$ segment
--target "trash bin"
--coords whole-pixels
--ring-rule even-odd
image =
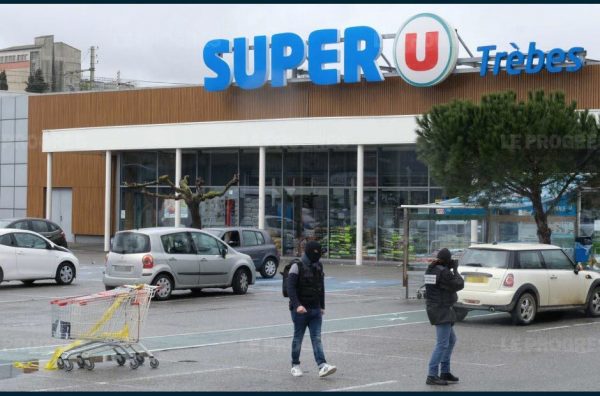
[[[575,240],[575,250],[574,248],[575,262],[578,263],[587,263],[590,257],[592,245],[592,239],[589,237],[576,237]]]

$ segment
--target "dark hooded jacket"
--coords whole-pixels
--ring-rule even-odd
[[[457,319],[456,314],[452,306],[457,300],[457,291],[464,289],[464,280],[458,273],[455,268],[451,269],[452,263],[449,258],[443,257],[435,260],[429,265],[425,273],[426,299],[426,309],[429,321],[433,325],[449,323],[454,323]]]

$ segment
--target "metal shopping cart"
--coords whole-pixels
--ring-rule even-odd
[[[151,300],[157,287],[148,285],[139,285],[135,286],[123,286],[112,290],[85,296],[67,298],[51,301],[52,311],[52,338],[76,340],[66,347],[58,348],[46,368],[57,368],[72,371],[75,362],[79,367],[93,370],[96,362],[115,360],[121,367],[129,360],[130,369],[137,369],[148,357],[151,368],[157,368],[160,362],[139,341]]]

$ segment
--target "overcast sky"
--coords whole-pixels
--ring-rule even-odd
[[[479,45],[496,44],[499,50],[511,50],[509,43],[514,41],[524,51],[530,41],[536,41],[539,48],[547,51],[558,46],[566,50],[577,45],[587,49],[589,58],[600,59],[600,5],[503,5],[499,4],[481,5],[307,5],[40,5],[13,5],[3,4],[0,31],[0,48],[16,45],[32,44],[35,36],[54,34],[56,41],[61,41],[82,50],[82,68],[89,67],[89,46],[99,46],[96,76],[113,78],[120,69],[121,78],[175,83],[200,84],[208,73],[202,62],[202,48],[207,41],[217,38],[253,37],[257,35],[294,32],[306,39],[312,30],[337,27],[341,32],[346,27],[364,25],[375,28],[380,34],[395,33],[405,20],[417,13],[434,12],[454,26],[473,53]],[[384,54],[391,54],[392,40],[384,40]],[[467,57],[466,53],[462,48],[459,57]]]

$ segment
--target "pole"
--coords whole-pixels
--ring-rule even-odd
[[[92,45],[90,48],[90,83],[93,89],[93,85],[95,78],[95,52],[96,48]]]
[[[477,244],[478,240],[478,220],[471,220],[471,232],[470,243],[473,244]]]
[[[403,212],[404,217],[403,226],[404,230],[403,241],[403,254],[404,258],[403,269],[403,285],[405,288],[405,297],[407,300],[409,296],[408,279],[408,272],[409,250],[409,215],[408,208],[404,208],[404,214]]]
[[[363,206],[364,196],[364,145],[358,145],[357,150],[357,199],[356,206],[357,210],[356,217],[356,265],[362,265],[363,259],[363,214],[364,210]]]
[[[258,229],[265,229],[265,201],[266,195],[265,188],[266,166],[266,149],[263,145],[259,149],[259,197],[258,220]]]
[[[111,194],[111,151],[106,151],[105,168],[105,194],[104,227],[104,251],[110,251],[110,234]]]
[[[47,170],[46,193],[46,219],[51,220],[52,200],[52,156],[53,154],[49,152],[47,155]]]
[[[182,160],[182,152],[181,148],[176,149],[175,170],[175,183],[176,187],[180,188],[180,182],[182,175],[181,176]],[[181,220],[181,200],[175,200],[175,213],[174,226],[179,228]],[[176,192],[176,196],[180,194]]]

